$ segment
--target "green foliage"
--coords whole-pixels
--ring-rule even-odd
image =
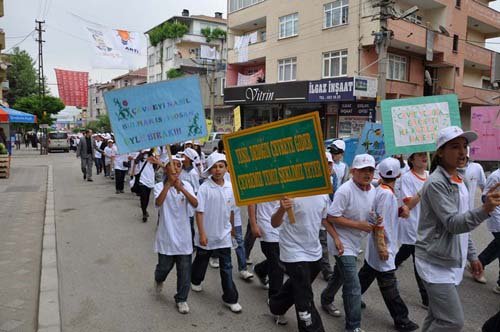
[[[182,23],[175,21],[173,22],[165,22],[158,26],[153,29],[148,33],[151,45],[156,47],[160,43],[167,39],[173,39],[180,38],[184,35],[189,31],[189,27]]]
[[[173,68],[169,70],[168,70],[166,74],[168,79],[172,79],[180,77],[181,77],[185,74],[179,69]]]
[[[111,126],[109,118],[108,114],[104,115],[98,116],[97,120],[89,122],[87,126],[87,129],[92,129],[94,133],[95,132],[101,132],[99,133],[106,132],[111,132]]]
[[[12,108],[32,114],[37,115],[38,124],[47,124],[51,125],[54,121],[50,115],[56,115],[60,111],[65,108],[64,103],[58,98],[51,96],[46,96],[41,99],[35,95],[30,96],[17,99]]]
[[[213,40],[222,40],[222,41],[226,40],[227,32],[222,29],[218,28],[213,29],[213,30],[209,27],[208,27],[201,30],[201,34],[205,37],[207,42],[211,42]]]
[[[7,71],[7,79],[9,82],[9,90],[6,92],[5,97],[10,106],[14,104],[18,98],[27,97],[33,94],[37,93],[37,73],[34,66],[35,62],[27,52],[16,47],[13,51],[13,54],[9,55],[7,60],[11,65]]]
[[[77,134],[83,132],[81,131],[85,131],[85,128],[77,127],[76,127],[72,129],[72,133]]]
[[[3,143],[0,143],[0,155],[3,155],[8,154],[8,151],[6,147]]]

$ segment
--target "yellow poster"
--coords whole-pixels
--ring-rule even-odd
[[[205,137],[204,137],[199,140],[201,144],[203,144],[209,140],[210,133],[213,131],[212,128],[212,120],[208,119],[206,119],[206,124],[207,130],[209,134]]]
[[[241,129],[241,115],[240,106],[238,106],[233,110],[234,116],[234,130],[235,132]]]

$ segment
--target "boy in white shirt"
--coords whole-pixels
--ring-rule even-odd
[[[366,291],[376,278],[381,293],[385,303],[394,321],[395,327],[397,331],[413,331],[418,329],[418,325],[408,319],[408,309],[404,302],[400,296],[397,286],[397,281],[395,273],[395,255],[397,251],[397,237],[398,203],[394,187],[397,179],[401,173],[399,160],[393,158],[385,158],[379,165],[379,172],[381,183],[375,190],[375,196],[372,215],[370,220],[373,224],[378,215],[382,221],[374,225],[375,230],[368,238],[367,248],[363,267],[359,271],[358,276],[360,281],[362,294]]]
[[[208,166],[207,171],[211,175],[200,187],[198,193],[198,206],[196,210],[196,220],[197,230],[195,236],[195,244],[197,248],[196,256],[192,264],[191,289],[197,292],[202,292],[202,285],[209,262],[210,255],[218,256],[219,260],[221,282],[223,290],[222,298],[226,306],[233,312],[238,313],[243,309],[238,302],[238,293],[232,277],[231,251],[232,243],[231,237],[234,233],[234,197],[230,182],[224,180],[224,176],[227,170],[227,165],[225,155],[214,151],[209,157],[207,161]]]
[[[330,147],[330,151],[332,155],[333,159],[333,170],[337,177],[337,181],[338,187],[349,180],[349,169],[347,164],[342,161],[345,152],[346,146],[345,142],[340,139],[334,141]]]
[[[158,255],[158,262],[155,272],[155,287],[158,294],[162,289],[163,284],[175,263],[177,272],[177,293],[174,297],[179,312],[185,314],[189,312],[189,307],[186,301],[189,293],[191,268],[191,256],[193,251],[189,221],[189,214],[190,206],[197,207],[198,203],[191,185],[188,182],[179,180],[182,159],[173,156],[171,161],[164,167],[164,171],[167,175],[164,181],[157,183],[154,187],[155,205],[159,210],[159,221],[154,248]],[[172,162],[173,167],[169,166]]]
[[[471,161],[467,155],[467,162],[465,170],[465,178],[467,181],[470,194],[469,197],[469,206],[472,211],[475,207],[475,199],[478,185],[481,193],[485,187],[486,181],[485,173],[482,166],[478,163]]]
[[[353,177],[339,188],[335,194],[334,199],[328,210],[328,222],[334,225],[343,246],[343,253],[339,252],[333,238],[328,237],[328,246],[331,254],[335,256],[336,264],[333,274],[321,295],[321,303],[324,310],[333,316],[339,316],[338,309],[333,305],[335,295],[343,284],[343,298],[346,317],[345,330],[351,332],[362,332],[361,326],[361,288],[357,272],[357,257],[359,253],[362,241],[373,229],[373,225],[367,221],[375,198],[375,190],[371,183],[375,169],[375,160],[371,155],[361,154],[354,158],[351,172]]]
[[[313,196],[296,198],[292,200],[286,198],[280,201],[280,205],[271,218],[271,225],[275,228],[280,227],[279,240],[280,259],[289,278],[283,285],[277,294],[271,296],[269,303],[271,312],[275,315],[278,324],[291,306],[295,305],[296,314],[299,331],[324,331],[323,324],[314,304],[314,294],[311,286],[321,269],[320,262],[322,255],[322,250],[318,235],[322,220],[326,218],[329,201],[328,195],[317,195]],[[292,207],[295,217],[295,223],[291,225],[286,210]]]

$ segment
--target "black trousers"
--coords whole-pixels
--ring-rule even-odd
[[[266,258],[263,262],[255,265],[254,270],[257,275],[262,276],[268,276],[269,280],[269,284],[268,297],[270,298],[278,293],[283,284],[284,276],[284,272],[281,266],[279,259],[279,255],[280,251],[278,242],[268,242],[260,241],[261,249]]]
[[[494,232],[491,234],[495,237],[494,238],[489,244],[479,255],[479,259],[483,266],[484,267],[492,262],[497,259],[498,259],[500,264],[500,232]],[[499,274],[497,282],[497,285],[500,286],[500,271],[499,269]]]
[[[365,261],[363,266],[358,273],[358,276],[360,281],[362,294],[368,289],[376,278],[377,282],[384,301],[393,319],[395,324],[403,324],[409,322],[408,313],[409,315],[408,308],[400,296],[397,285],[397,281],[395,273],[395,270],[382,272],[375,270]]]
[[[311,286],[321,269],[319,260],[314,262],[305,262],[283,263],[289,278],[283,285],[278,293],[270,298],[270,310],[275,315],[284,315],[292,305],[295,305],[296,314],[299,332],[323,332],[324,329],[321,318],[314,304],[314,295]]]
[[[500,331],[500,311],[486,321],[482,328],[482,332],[496,332]]]
[[[115,169],[115,187],[117,191],[123,191],[124,189],[124,182],[125,176],[127,172],[128,171],[124,170]]]
[[[140,203],[143,215],[145,215],[147,214],[147,210],[149,203],[151,188],[148,187],[141,184],[139,186],[139,191]]]
[[[246,231],[244,239],[244,244],[246,259],[248,260],[249,257],[255,243],[256,239],[253,235],[251,231],[250,223],[248,222]]]
[[[402,262],[403,262],[411,256],[412,256],[413,260],[414,273],[417,284],[421,298],[423,304],[427,306],[429,302],[427,292],[423,283],[417,272],[415,265],[415,245],[403,244],[396,255],[395,260],[396,270],[400,266]]]

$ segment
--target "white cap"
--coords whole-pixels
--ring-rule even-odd
[[[216,152],[214,152],[210,154],[207,159],[207,167],[204,171],[203,174],[207,176],[208,176],[210,170],[217,162],[222,161],[226,161],[226,157],[225,154],[220,153]]]
[[[333,159],[332,154],[330,152],[326,152],[326,156],[327,160],[328,163],[332,163],[334,162]]]
[[[346,145],[344,141],[340,139],[338,140],[333,141],[332,145],[338,149],[344,151],[345,151],[346,147]]]
[[[164,167],[166,167],[170,161],[170,160],[167,154],[161,161],[164,165]],[[182,163],[183,160],[185,159],[180,156],[176,155],[174,155],[173,157],[172,155],[172,160],[176,160]]]
[[[196,150],[195,150],[191,148],[186,148],[181,154],[185,155],[185,156],[191,160],[191,161],[196,162],[199,160],[199,156]]]
[[[469,131],[464,132],[460,127],[456,126],[451,126],[442,129],[439,131],[437,140],[436,145],[436,149],[438,149],[444,145],[448,142],[456,138],[461,137],[465,138],[469,144],[474,141],[479,137],[475,132]]]
[[[184,144],[184,145],[189,144],[193,144],[193,141],[191,140],[187,140],[189,141],[185,141]]]
[[[399,159],[398,161],[397,159],[390,157],[384,159],[380,162],[378,166],[379,174],[381,177],[393,179],[399,177],[399,176],[401,172]]]
[[[366,154],[359,154],[361,155],[356,155],[353,161],[352,168],[355,169],[362,169],[368,167],[375,169],[375,164],[376,166],[375,160],[372,155]]]
[[[194,140],[193,145],[196,145],[201,146],[201,144],[199,140]]]

